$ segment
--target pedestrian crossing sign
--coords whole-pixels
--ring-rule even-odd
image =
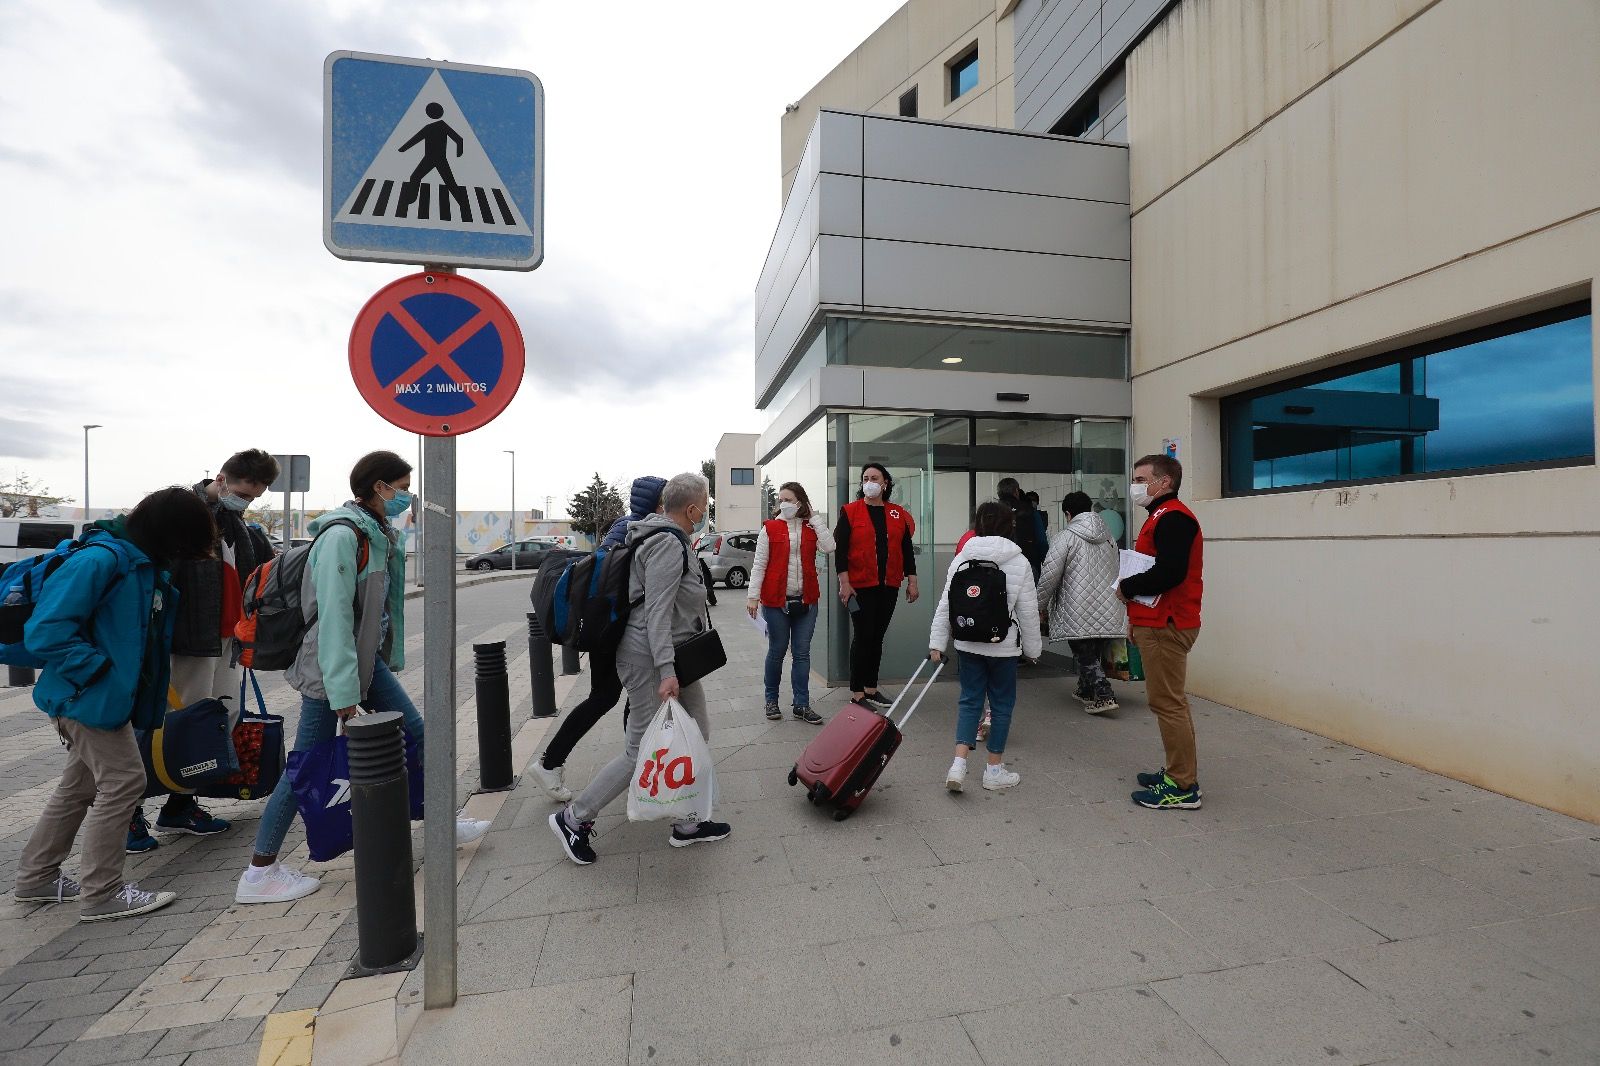
[[[340,51],[328,55],[324,65],[325,113],[323,224],[325,246],[337,257],[354,260],[521,270],[535,269],[543,259],[543,89],[536,76],[525,71]]]

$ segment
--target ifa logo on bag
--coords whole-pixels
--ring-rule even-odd
[[[670,790],[677,790],[696,783],[692,758],[685,754],[668,762],[663,759],[671,749],[664,747],[656,751],[653,757],[645,761],[637,786],[641,789],[648,789],[650,797],[657,797],[662,784]]]

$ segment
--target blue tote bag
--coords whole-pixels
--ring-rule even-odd
[[[330,861],[353,848],[353,824],[347,737],[342,734],[306,750],[289,752],[286,770],[305,829],[311,860],[319,862]],[[423,819],[423,769],[420,748],[410,735],[405,733],[406,759],[411,820]]]

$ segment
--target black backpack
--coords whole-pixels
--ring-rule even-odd
[[[955,640],[977,643],[1001,643],[1013,626],[1008,606],[1006,573],[999,565],[986,560],[969,560],[960,566],[951,579],[947,600],[952,633]]]
[[[550,553],[541,565],[530,593],[532,607],[551,643],[590,651],[614,649],[620,642],[632,608],[639,604],[629,600],[632,560],[637,548],[656,534],[677,532],[665,527],[652,531],[634,543],[588,552],[566,551]],[[677,533],[684,550],[683,574],[688,572],[688,548],[682,533]]]

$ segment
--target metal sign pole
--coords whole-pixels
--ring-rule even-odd
[[[456,442],[454,437],[426,437],[423,446],[423,472],[428,494],[423,517],[427,573],[431,576],[424,588],[424,712],[428,735],[424,746],[425,810],[424,845],[424,1007],[430,1009],[453,1006],[457,998],[457,907],[455,817],[456,716],[455,691],[456,579],[451,557],[455,539],[456,477]]]

